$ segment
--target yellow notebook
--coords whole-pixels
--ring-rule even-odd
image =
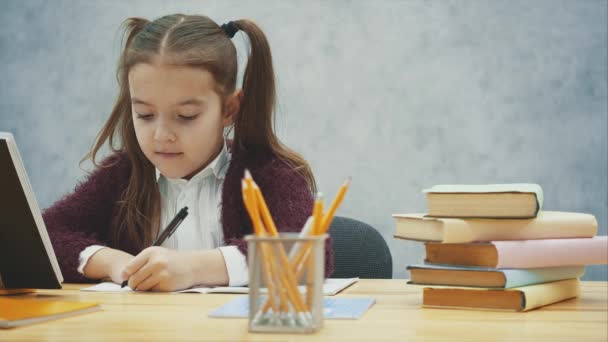
[[[96,311],[101,309],[98,303],[88,302],[42,301],[44,300],[28,299],[0,298],[0,328],[9,328],[51,320]]]

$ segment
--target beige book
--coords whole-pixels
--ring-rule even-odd
[[[465,243],[477,241],[510,240],[527,240],[561,238],[589,238],[595,236],[597,232],[597,221],[593,215],[580,213],[541,211],[536,219],[469,219],[447,218],[431,218],[421,214],[394,214],[396,225],[394,237],[411,240],[424,241],[433,241],[447,243]]]
[[[437,185],[423,191],[427,195],[428,207],[428,216],[439,217],[482,218],[535,218],[542,207],[543,199],[542,188],[536,184],[490,184],[488,185]]]
[[[569,279],[559,281],[520,287],[502,290],[478,288],[456,288],[452,287],[432,288],[423,288],[423,305],[429,307],[472,309],[493,310],[526,311],[572,298],[578,297],[580,293],[580,283],[578,279]]]

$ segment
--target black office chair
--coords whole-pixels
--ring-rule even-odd
[[[334,271],[330,278],[350,278],[354,277],[367,278],[375,278],[392,279],[392,257],[390,251],[386,242],[377,230],[365,223],[352,219],[344,217],[334,217],[329,229],[329,233],[332,239],[332,243],[334,254]]]

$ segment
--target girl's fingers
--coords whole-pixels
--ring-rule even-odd
[[[150,291],[154,291],[159,292],[166,291],[161,288],[161,282],[159,281],[156,285],[151,288]]]
[[[160,281],[158,274],[151,273],[145,280],[144,280],[138,284],[136,290],[141,291],[145,291],[152,290],[159,285]]]
[[[149,249],[146,249],[140,253],[131,260],[127,264],[121,273],[122,278],[126,280],[126,279],[130,279],[131,276],[138,271],[148,262],[150,255]],[[131,284],[130,280],[128,284]]]
[[[130,288],[135,289],[139,289],[141,283],[148,279],[152,275],[157,274],[158,269],[159,265],[152,262],[148,259],[146,264],[145,264],[138,270],[129,277],[129,281],[128,283]]]

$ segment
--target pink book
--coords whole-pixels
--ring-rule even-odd
[[[425,262],[437,264],[502,268],[531,268],[561,266],[572,266],[596,264],[608,264],[608,236],[596,236],[591,238],[557,239],[498,241],[483,243],[446,244],[430,242],[425,243],[426,257]]]

